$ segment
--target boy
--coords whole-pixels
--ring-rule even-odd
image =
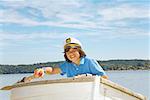
[[[34,75],[29,77],[27,77],[22,81],[29,81],[33,79],[34,78],[36,78],[43,77],[44,73],[44,70],[46,74],[59,74],[63,75],[66,74],[68,78],[69,77],[74,77],[79,75],[86,74],[98,75],[106,79],[108,79],[107,75],[106,74],[102,68],[98,63],[97,61],[89,58],[87,58],[85,53],[82,49],[82,45],[80,41],[74,38],[67,38],[65,42],[64,49],[64,57],[66,61],[63,63],[59,65],[57,66],[59,67],[53,67],[55,68],[49,67],[37,69],[34,71]]]

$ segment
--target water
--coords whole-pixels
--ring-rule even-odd
[[[134,91],[144,95],[148,98],[150,98],[150,71],[109,71],[105,72],[108,74],[110,80],[121,85],[130,89]],[[7,74],[3,75],[0,75],[0,88],[7,85],[10,85],[21,79],[21,78],[25,76],[29,76],[32,74]],[[0,100],[10,100],[10,91],[1,91],[0,89]],[[47,75],[43,78],[39,80],[50,79],[54,79],[63,78],[66,76],[54,75]]]
[[[119,84],[132,90],[136,92],[144,95],[148,98],[149,98],[148,100],[150,99],[150,70],[148,71],[115,71],[109,72],[107,73],[110,78],[110,80],[112,80],[114,82]]]

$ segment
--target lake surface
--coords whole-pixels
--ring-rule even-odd
[[[143,70],[138,70],[140,71],[108,71],[106,72],[109,77],[110,80],[121,85],[134,91],[144,95],[148,98],[150,98],[150,69],[149,71],[147,70],[141,71]],[[25,76],[29,76],[32,74],[4,74],[0,75],[0,88],[7,85],[11,85],[18,81],[18,80],[23,79],[21,78]],[[10,91],[1,91],[0,89],[0,100],[10,100]],[[53,75],[45,75],[43,79],[42,77],[40,80],[51,79],[57,79],[66,77],[67,76]]]

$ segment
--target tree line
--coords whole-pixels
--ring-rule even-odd
[[[150,70],[150,60],[140,60],[134,59],[136,60],[112,60],[102,61],[98,60],[98,62],[102,67],[105,71],[110,70]],[[51,62],[41,63],[31,64],[25,65],[27,64],[13,65],[4,65],[0,64],[0,74],[12,74],[27,73],[33,73],[35,69],[43,67],[47,67],[49,66],[54,67],[58,65],[59,64],[63,63],[63,61],[58,61],[60,62]]]

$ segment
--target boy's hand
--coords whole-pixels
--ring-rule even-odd
[[[100,77],[102,77],[102,78],[106,79],[110,78],[108,76],[104,75]]]
[[[41,68],[37,69],[34,71],[34,76],[35,78],[39,78],[44,76],[44,70]]]
[[[51,74],[53,70],[53,68],[51,67],[46,67],[45,70],[46,75],[47,74]]]

